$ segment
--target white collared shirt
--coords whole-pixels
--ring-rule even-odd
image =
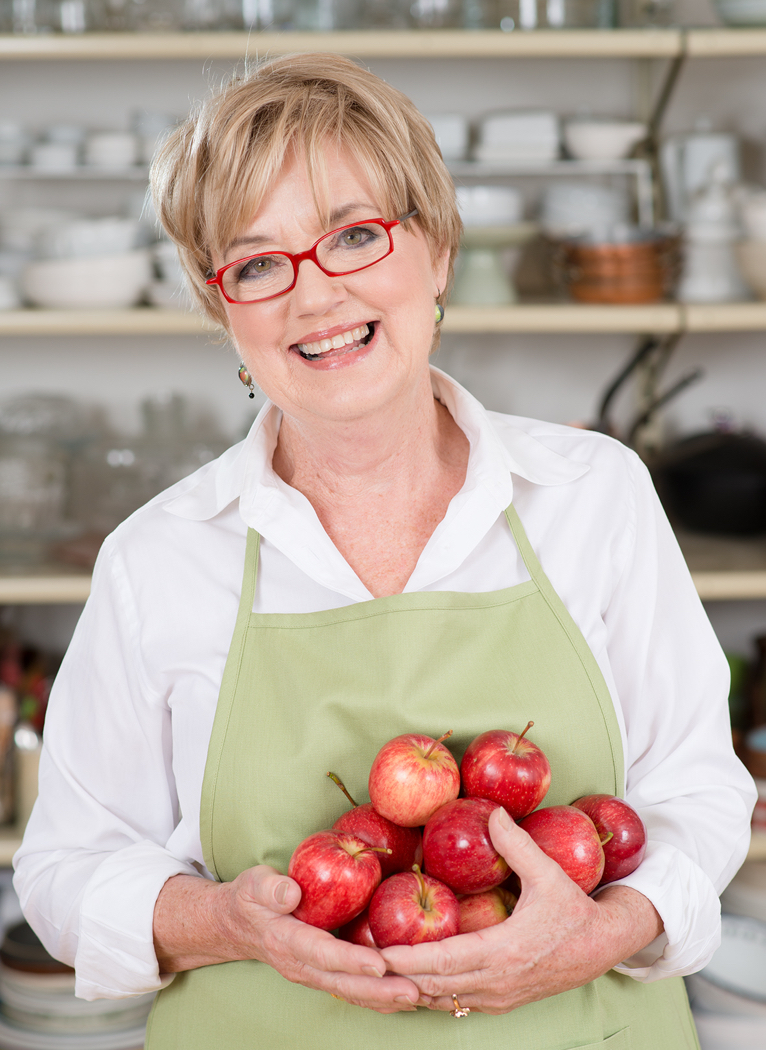
[[[255,612],[313,612],[367,600],[373,597],[332,543],[307,498],[278,478],[271,466],[281,415],[267,402],[245,440],[150,502],[119,527],[101,548],[88,601],[53,689],[47,719],[38,800],[16,860],[15,882],[26,916],[52,954],[77,967],[77,994],[87,999],[141,994],[162,987],[152,940],[153,906],[164,881],[177,873],[205,874],[198,815],[204,767],[222,674],[236,618],[248,525],[263,537]],[[746,857],[755,785],[732,752],[727,703],[728,668],[642,462],[624,446],[599,434],[489,412],[448,376],[433,369],[433,388],[471,444],[466,480],[424,549],[404,591],[492,591],[529,578],[502,513],[512,500],[544,569],[600,664],[615,705],[625,753],[626,797],[640,812],[649,830],[649,848],[640,868],[623,882],[648,896],[664,920],[665,934],[619,969],[642,981],[692,972],[705,964],[719,943],[719,894]]]

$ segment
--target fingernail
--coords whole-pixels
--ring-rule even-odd
[[[510,816],[504,808],[501,807],[495,812],[499,812],[499,816],[497,819],[503,829],[510,830],[512,824]]]
[[[426,1006],[430,1006],[432,1001],[431,997],[421,994],[421,995],[418,1001],[418,1005]]]
[[[370,965],[362,966],[362,972],[369,976],[377,978],[381,978],[383,975],[378,969]]]
[[[286,901],[289,889],[289,883],[285,882],[279,884],[275,891],[275,899],[279,905],[284,905]]]
[[[405,996],[398,996],[394,998],[397,1003],[404,1004],[415,1007],[415,1002],[411,999]]]

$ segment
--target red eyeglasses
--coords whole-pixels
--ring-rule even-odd
[[[207,280],[207,285],[218,285],[226,300],[233,304],[246,304],[273,299],[290,291],[297,282],[299,265],[305,260],[312,260],[322,272],[329,276],[344,276],[367,268],[381,261],[395,250],[391,229],[418,214],[415,209],[392,221],[377,218],[339,228],[321,236],[308,251],[295,255],[285,252],[256,254],[234,261],[219,269],[213,277]]]

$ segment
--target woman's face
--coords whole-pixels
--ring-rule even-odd
[[[427,368],[434,327],[435,298],[446,282],[448,253],[434,265],[428,243],[415,221],[406,232],[401,226],[392,228],[394,252],[370,268],[342,277],[327,276],[309,259],[300,264],[297,283],[290,292],[268,301],[244,305],[226,304],[231,331],[243,361],[259,386],[289,416],[301,421],[352,422],[386,409],[400,396],[417,388]],[[318,216],[303,157],[293,157],[249,226],[241,232],[223,257],[214,259],[216,268],[252,253],[279,250],[295,254],[303,252],[330,229],[374,218],[394,219],[384,213],[360,167],[347,152],[330,152],[328,156],[330,228],[323,227]],[[343,335],[347,338],[342,348],[319,343]],[[372,336],[349,341],[366,325]]]

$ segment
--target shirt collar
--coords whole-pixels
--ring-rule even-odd
[[[469,439],[470,452],[465,486],[456,498],[468,495],[479,487],[501,512],[513,499],[513,474],[537,485],[559,485],[575,480],[588,471],[588,466],[560,455],[513,423],[514,418],[485,410],[478,400],[446,373],[432,366],[431,371],[434,396],[443,403]],[[303,495],[283,482],[273,471],[272,461],[282,415],[277,406],[267,400],[257,416],[246,438],[229,449],[219,458],[173,486],[164,502],[165,511],[190,520],[208,520],[220,513],[236,499],[240,500],[240,513],[245,523],[261,531],[258,522],[272,517],[275,501],[304,516],[310,505]]]

